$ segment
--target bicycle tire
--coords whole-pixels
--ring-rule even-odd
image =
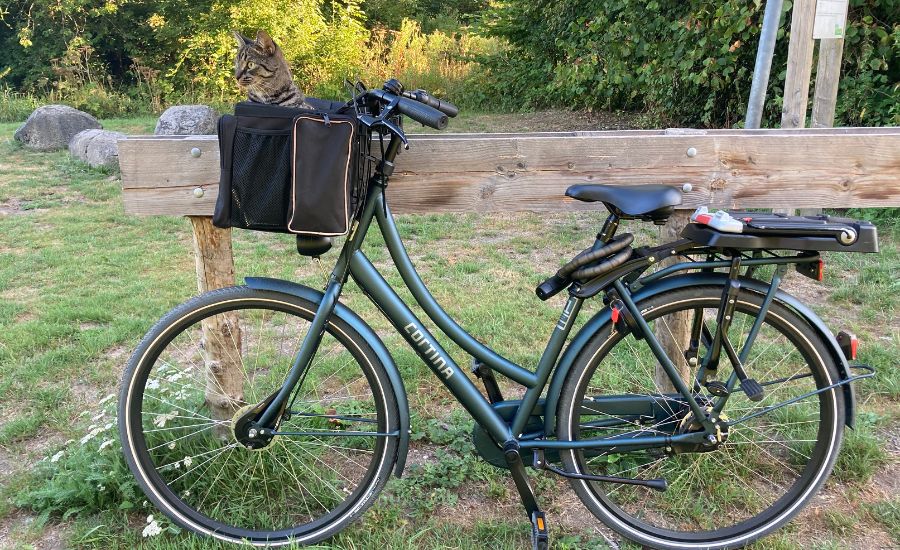
[[[280,431],[315,435],[275,435],[267,445],[251,449],[237,427],[248,408],[280,388],[302,338],[301,330],[313,319],[318,304],[290,295],[239,286],[207,292],[171,310],[147,333],[132,356],[123,376],[119,405],[119,428],[126,462],[149,500],[176,524],[195,533],[230,542],[266,546],[316,543],[335,534],[364,513],[383,487],[397,458],[397,436],[352,434],[388,434],[399,430],[399,412],[386,369],[363,338],[341,319],[333,317],[326,326],[322,342],[295,395],[289,418],[280,423]],[[242,376],[222,379],[223,363],[239,369]],[[234,415],[230,420],[218,410],[224,395]],[[231,350],[212,361],[213,348],[224,344]]]
[[[840,447],[845,415],[842,390],[833,388],[730,427],[724,443],[711,452],[672,452],[674,448],[601,453],[572,450],[560,454],[567,471],[629,477],[664,477],[670,488],[662,493],[643,487],[576,480],[569,480],[581,500],[596,517],[625,538],[653,548],[690,549],[740,547],[766,535],[790,520],[824,483],[830,473]],[[659,387],[659,381],[640,382],[641,376],[657,369],[646,343],[636,350],[628,330],[621,332],[610,323],[603,325],[580,352],[564,383],[558,410],[558,433],[561,440],[579,439],[583,430],[587,437],[606,437],[690,423],[683,401],[667,397],[660,401],[668,406],[672,417],[643,425],[632,417],[609,415],[594,415],[575,404],[598,395],[635,394],[672,397],[671,389]],[[750,402],[735,386],[723,412],[745,416],[793,396],[833,384],[839,379],[833,358],[821,337],[796,313],[776,302],[772,304],[753,347],[764,346],[757,356],[749,355],[745,364],[751,377],[762,374],[761,383],[780,381],[784,372],[796,370],[786,381],[767,385],[767,397],[759,403]],[[647,322],[664,330],[675,312],[703,312],[704,323],[714,319],[724,290],[719,285],[669,291],[636,304]],[[745,290],[739,293],[732,326],[750,330],[763,297]],[[617,384],[611,382],[615,366],[609,362],[627,357],[631,362]],[[776,363],[765,371],[756,363],[771,356]],[[737,344],[746,343],[742,332]],[[723,352],[722,365],[729,364]]]

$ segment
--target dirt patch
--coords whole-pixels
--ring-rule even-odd
[[[21,548],[27,545],[43,550],[60,550],[70,547],[66,542],[68,536],[68,524],[51,524],[37,527],[36,517],[18,512],[0,519],[0,550],[11,550]]]
[[[0,481],[6,479],[21,468],[18,458],[5,448],[0,447]]]
[[[12,215],[20,215],[27,212],[21,208],[21,202],[17,199],[14,198],[7,201],[0,202],[0,217]]]
[[[25,302],[30,301],[38,295],[38,289],[34,287],[26,286],[16,287],[10,288],[0,293],[0,299],[11,302],[16,301],[20,301]]]

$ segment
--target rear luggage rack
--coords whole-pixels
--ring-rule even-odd
[[[725,233],[703,224],[692,223],[687,225],[680,235],[698,244],[719,248],[745,249],[796,250],[878,253],[877,228],[869,222],[823,215],[815,216],[789,216],[768,213],[737,211],[729,211],[730,215],[744,224],[742,233]]]

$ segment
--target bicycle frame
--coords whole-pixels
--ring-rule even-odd
[[[643,436],[567,442],[539,439],[542,434],[530,434],[526,439],[523,432],[555,367],[585,298],[570,295],[566,302],[535,370],[531,371],[508,360],[477,340],[456,323],[436,301],[418,275],[402,243],[396,226],[385,201],[383,184],[373,183],[358,223],[345,243],[325,290],[314,319],[282,389],[259,419],[260,425],[271,425],[308,365],[323,334],[326,321],[333,311],[349,274],[472,417],[499,445],[513,441],[522,449],[610,449],[624,446],[627,441],[628,448],[655,447],[680,443],[700,443],[706,435],[702,432],[656,436]],[[377,224],[391,256],[405,284],[418,304],[444,334],[474,358],[527,389],[511,423],[505,420],[385,280],[361,250],[363,240],[374,219]],[[703,410],[646,324],[642,323],[647,341],[678,391],[699,418],[704,418]],[[617,286],[627,307],[637,309],[621,282]]]
[[[326,286],[314,318],[282,388],[258,419],[258,424],[271,427],[311,361],[324,333],[327,321],[334,311],[344,284],[350,276],[463,407],[500,447],[527,450],[601,449],[630,449],[701,443],[716,432],[716,426],[694,396],[694,388],[684,381],[640,312],[624,279],[632,282],[635,290],[668,277],[677,270],[696,269],[711,275],[715,268],[730,267],[727,286],[736,289],[741,261],[738,254],[730,261],[684,262],[639,279],[639,274],[662,258],[677,254],[709,250],[684,240],[651,249],[648,257],[631,260],[609,273],[573,287],[534,371],[513,363],[479,341],[456,323],[436,301],[418,275],[407,253],[383,194],[401,141],[394,137],[384,152],[380,166],[371,180],[365,205],[342,249]],[[560,387],[555,377],[545,405],[539,399],[554,371],[566,361],[565,370],[571,365],[571,356],[559,357],[585,300],[610,286],[621,301],[679,396],[703,428],[691,433],[656,435],[629,434],[601,439],[566,441],[546,439],[553,431],[555,396]],[[510,421],[487,399],[381,275],[361,250],[363,241],[374,220],[377,224],[393,261],[405,285],[417,303],[443,334],[484,365],[527,388]],[[740,357],[732,356],[733,361],[743,362],[770,305],[777,295],[785,264],[818,261],[817,253],[789,258],[756,258],[743,261],[748,268],[771,264],[780,266],[767,289],[755,288],[766,297]],[[852,392],[848,383],[860,377],[850,377],[846,359],[836,357],[845,391],[849,389],[848,424],[852,426]],[[523,433],[529,419],[539,414],[537,408],[543,408],[544,428],[541,432]],[[826,338],[837,349],[834,338],[808,310],[795,306]],[[728,395],[713,401],[714,413],[722,411]],[[613,236],[614,228],[599,235],[595,248]],[[713,342],[717,358],[722,334],[718,326]],[[737,376],[734,372],[726,383],[729,392],[736,386]],[[726,353],[734,355],[729,343],[725,348]],[[698,379],[707,367],[700,365]]]

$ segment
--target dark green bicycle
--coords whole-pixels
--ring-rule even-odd
[[[149,331],[131,358],[121,386],[119,424],[126,460],[148,498],[179,526],[220,540],[257,545],[311,544],[336,534],[371,506],[391,473],[403,473],[411,427],[406,391],[394,361],[377,334],[338,298],[351,277],[475,420],[474,444],[485,460],[510,471],[532,525],[535,548],[548,547],[547,523],[524,469],[545,470],[569,478],[580,499],[600,521],[629,539],[654,548],[690,549],[740,547],[771,532],[792,518],[826,481],[839,450],[844,426],[853,426],[854,402],[851,382],[872,374],[870,367],[848,364],[855,356],[855,339],[845,332],[836,337],[806,305],[778,289],[789,266],[814,279],[821,273],[820,251],[877,252],[876,228],[862,221],[747,214],[745,233],[724,233],[692,223],[678,242],[634,249],[631,234],[616,234],[620,219],[664,223],[681,201],[681,190],[666,186],[618,187],[582,184],[567,191],[574,200],[603,202],[610,214],[593,244],[536,289],[541,300],[565,290],[569,294],[539,362],[533,370],[506,360],[466,332],[439,306],[418,275],[402,243],[384,195],[404,137],[400,114],[440,130],[457,109],[419,92],[406,92],[394,80],[382,90],[359,91],[353,101],[364,137],[382,147],[353,224],[323,292],[284,280],[247,277],[246,285],[207,292],[173,309]],[[408,291],[442,333],[473,357],[473,370],[486,389],[482,393],[367,259],[361,245],[374,220]],[[602,299],[604,306],[574,334],[570,334],[585,299]],[[494,376],[498,373],[525,388],[522,399],[505,399]],[[326,238],[299,238],[301,253],[319,255],[330,246]]]

